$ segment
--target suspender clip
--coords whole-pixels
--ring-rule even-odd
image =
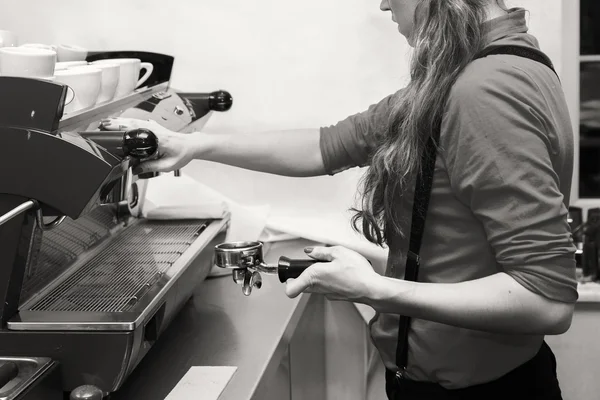
[[[419,267],[421,259],[419,255],[409,250],[407,254],[407,258],[413,260]]]
[[[406,367],[403,367],[396,372],[395,377],[396,375],[396,379],[399,383],[402,379],[403,381],[405,378]]]

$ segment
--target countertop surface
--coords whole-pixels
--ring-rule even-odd
[[[118,392],[111,395],[109,400],[164,400],[180,382],[192,367],[237,367],[218,400],[253,400],[259,384],[273,374],[284,355],[292,335],[307,304],[310,295],[302,295],[295,299],[290,299],[285,295],[284,288],[276,276],[263,276],[263,287],[259,290],[255,289],[249,298],[243,295],[240,287],[233,282],[231,275],[210,278],[199,284],[193,296]],[[267,263],[276,263],[279,256],[284,255],[293,258],[305,258],[302,248],[316,244],[303,239],[271,243],[265,254]],[[580,302],[600,302],[600,283],[586,283],[579,285]],[[374,315],[374,310],[368,306],[356,305],[359,312],[367,323]],[[206,396],[204,400],[217,400]]]
[[[252,399],[258,385],[263,378],[273,374],[284,355],[292,335],[305,308],[310,295],[305,294],[293,299],[288,298],[277,276],[264,276],[262,289],[255,289],[249,297],[244,296],[240,287],[234,283],[231,275],[207,279],[198,286],[193,297],[184,307],[118,392],[111,395],[110,400],[164,400],[190,369],[196,366],[229,366],[237,368],[218,400],[239,400]],[[273,243],[265,255],[266,263],[276,263],[279,256],[284,255],[293,258],[306,258],[302,250],[306,246],[315,245],[312,241],[299,239]]]
[[[600,283],[596,282],[592,282],[588,283],[578,283],[578,289],[579,297],[578,302],[583,303],[597,302],[600,303]]]

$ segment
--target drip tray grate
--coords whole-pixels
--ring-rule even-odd
[[[190,246],[194,242],[205,226],[205,221],[184,222],[180,221],[143,221],[138,224],[126,229],[117,236],[101,251],[64,280],[30,307],[29,311],[97,312],[104,313],[130,311],[144,294],[159,280]]]

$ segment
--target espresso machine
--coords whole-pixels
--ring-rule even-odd
[[[227,216],[221,219],[153,221],[141,217],[147,182],[157,174],[134,175],[131,170],[143,160],[157,156],[158,140],[150,130],[104,131],[100,120],[111,117],[137,118],[155,121],[168,129],[186,134],[201,129],[213,112],[230,110],[232,99],[228,92],[187,93],[174,90],[169,85],[174,58],[166,55],[142,52],[89,53],[88,60],[131,57],[154,63],[154,71],[144,87],[127,96],[90,109],[63,115],[68,88],[61,84],[32,79],[0,77],[0,205],[0,399],[62,399],[64,395],[73,399],[97,399],[117,390],[148,352],[211,269],[214,246],[223,241],[229,221]],[[35,397],[33,387],[43,394]]]

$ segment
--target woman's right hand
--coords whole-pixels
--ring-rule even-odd
[[[158,157],[141,162],[139,166],[134,169],[135,174],[150,172],[171,172],[182,168],[194,159],[194,152],[190,142],[191,140],[191,135],[172,132],[154,121],[146,121],[137,119],[121,118],[104,119],[101,123],[103,128],[107,130],[118,131],[127,131],[132,129],[143,128],[152,131],[158,139]]]

